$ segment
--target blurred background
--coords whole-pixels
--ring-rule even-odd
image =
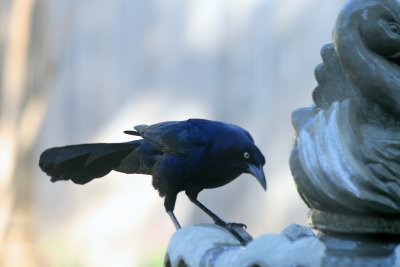
[[[312,104],[311,93],[316,84],[313,74],[315,66],[321,62],[319,51],[322,45],[330,42],[333,25],[343,0],[170,0],[91,0],[77,1],[51,0],[0,0],[0,265],[8,267],[53,266],[96,267],[161,266],[169,239],[175,230],[163,207],[163,201],[153,189],[150,177],[138,175],[123,175],[115,172],[82,186],[67,182],[52,183],[38,167],[39,154],[46,148],[86,142],[123,142],[131,139],[122,132],[136,125],[198,117],[234,123],[248,129],[267,159],[265,170],[270,190],[266,194],[253,177],[244,175],[222,188],[203,191],[199,199],[224,219],[247,224],[249,232],[255,237],[267,233],[278,233],[291,223],[306,224],[307,209],[297,193],[287,162],[294,136],[290,117],[292,110]],[[209,218],[190,203],[184,194],[179,194],[175,213],[183,226],[210,222]]]

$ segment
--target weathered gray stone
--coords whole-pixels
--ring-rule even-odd
[[[292,118],[297,134],[296,142],[290,160],[291,169],[300,194],[304,200],[312,209],[343,214],[355,213],[366,216],[375,216],[400,217],[400,117],[400,2],[395,0],[349,0],[338,17],[334,31],[334,44],[326,45],[321,51],[323,62],[316,70],[318,85],[313,94],[315,106],[295,111]]]
[[[324,212],[316,210],[311,210],[309,213],[309,225],[314,228],[324,231],[330,231],[338,233],[352,233],[357,234],[361,233],[370,234],[376,233],[383,234],[400,235],[400,217],[390,217],[368,216],[357,214],[345,214],[328,212]]]
[[[327,246],[321,266],[398,266],[398,246],[400,242],[400,41],[400,2],[396,0],[348,0],[337,20],[334,30],[334,43],[324,46],[321,52],[323,63],[317,67],[315,73],[318,85],[313,94],[314,106],[298,110],[293,113],[292,119],[296,132],[296,139],[290,160],[291,169],[301,197],[311,209],[309,216],[309,225],[319,231],[318,238]]]
[[[315,235],[313,231],[309,228],[303,225],[295,224],[291,224],[282,231],[281,234],[283,235],[291,241],[293,241],[297,240],[301,238],[308,237],[315,237]]]
[[[230,266],[234,267],[251,266],[255,265],[260,266],[320,266],[322,262],[325,249],[324,244],[313,235],[311,230],[307,230],[302,226],[292,225],[285,229],[283,234],[265,234],[253,240],[244,247],[236,240],[232,236],[229,232],[219,226],[211,225],[197,225],[199,226],[188,227],[177,231],[172,238],[169,245],[167,255],[167,266],[202,266],[209,267],[207,266],[221,267]],[[294,240],[288,239],[288,235],[293,237]]]

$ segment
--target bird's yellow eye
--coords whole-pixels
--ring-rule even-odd
[[[250,156],[249,152],[244,152],[243,156],[244,156],[245,159],[249,159],[250,157]]]

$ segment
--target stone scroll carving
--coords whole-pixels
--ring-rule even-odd
[[[316,68],[315,75],[319,86],[313,91],[314,106],[295,111],[292,118],[297,134],[296,142],[290,160],[291,169],[300,194],[310,208],[327,212],[373,216],[400,217],[400,2],[395,0],[354,0],[348,2],[338,17],[334,31],[334,43],[326,45],[321,52],[323,63]],[[396,230],[400,233],[400,226]]]

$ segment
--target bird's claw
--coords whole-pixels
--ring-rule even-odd
[[[224,228],[232,234],[238,239],[241,244],[241,245],[245,245],[252,240],[252,237],[244,230],[248,227],[244,224],[240,223],[234,223],[226,222],[222,220],[217,220],[216,219],[215,224],[220,226]]]
[[[247,225],[246,225],[242,223],[228,223],[235,227],[239,227],[245,230],[247,229]]]
[[[222,220],[219,220],[215,221],[215,223],[216,224],[227,229],[231,229],[237,227],[241,228],[245,230],[247,229],[247,226],[245,224],[239,223],[230,222],[226,222]]]

